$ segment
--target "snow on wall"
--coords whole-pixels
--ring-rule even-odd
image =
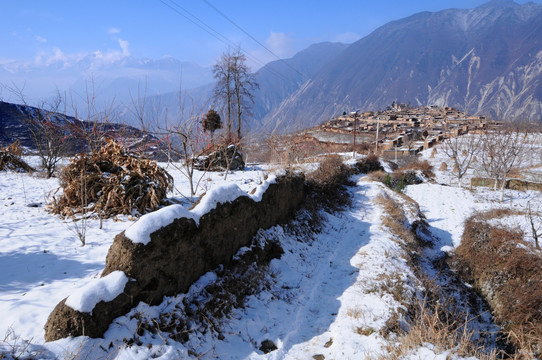
[[[107,302],[111,301],[122,293],[129,279],[128,278],[123,271],[115,271],[101,278],[94,280],[70,295],[65,302],[66,305],[77,311],[87,313],[91,313],[95,306],[101,301]]]
[[[236,184],[229,184],[212,189],[203,196],[198,204],[191,210],[186,210],[182,205],[171,205],[148,214],[144,215],[136,222],[129,227],[125,232],[125,236],[135,243],[140,243],[147,245],[151,240],[150,235],[154,232],[178,219],[183,218],[193,219],[198,224],[201,217],[205,214],[216,208],[218,204],[232,202],[242,196],[247,196],[259,203],[262,199],[263,195],[268,188],[270,184],[276,183],[276,175],[271,175],[263,183],[258,186],[253,194],[249,195]]]

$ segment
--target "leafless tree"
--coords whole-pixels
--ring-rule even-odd
[[[238,49],[234,52],[232,61],[233,71],[233,80],[237,122],[237,138],[242,139],[242,131],[241,133],[243,115],[249,111],[251,105],[254,104],[254,100],[253,91],[260,86],[256,82],[254,74],[250,72],[248,67],[246,64],[246,56]]]
[[[233,95],[234,94],[233,85],[233,77],[232,70],[233,72],[232,57],[229,51],[224,53],[214,66],[213,69],[213,73],[216,80],[213,96],[215,102],[220,105],[220,107],[225,113],[226,117],[225,121],[227,130],[227,136],[231,139],[232,131]]]
[[[533,205],[530,200],[527,205],[527,219],[530,225],[531,229],[531,234],[535,242],[535,246],[537,250],[541,250],[539,239],[542,235],[542,217],[540,212],[541,208],[540,201],[535,201],[537,202]]]
[[[174,162],[170,163],[180,171],[188,180],[190,192],[190,200],[192,201],[206,173],[206,168],[201,172],[200,176],[196,176],[196,169],[195,156],[208,142],[204,131],[201,124],[201,120],[197,116],[193,116],[186,121],[179,121],[174,124],[170,124],[165,130],[163,134],[167,136],[167,141],[170,151],[173,151],[182,158],[179,165]],[[175,150],[177,146],[181,148],[177,151]]]
[[[454,165],[455,175],[460,186],[462,183],[462,179],[472,166],[474,158],[476,157],[480,150],[481,141],[481,137],[477,135],[473,135],[465,134],[467,135],[451,136],[447,137],[443,142],[443,152],[453,161]]]
[[[99,150],[104,143],[106,138],[115,138],[122,137],[123,134],[115,133],[111,132],[112,129],[111,124],[116,122],[116,118],[114,114],[115,103],[115,99],[112,99],[106,103],[101,104],[97,104],[96,97],[96,91],[94,85],[94,79],[91,79],[85,83],[85,92],[77,102],[74,94],[70,92],[70,106],[76,120],[71,123],[70,132],[86,146],[90,152],[95,152]],[[117,126],[116,131],[122,128]],[[82,103],[81,107],[77,103]]]
[[[526,131],[512,126],[513,125],[509,124],[501,129],[494,130],[485,134],[482,138],[481,147],[481,164],[485,173],[495,181],[495,191],[499,185],[501,192],[499,201],[503,201],[507,177],[514,168],[520,165],[523,158],[527,152],[526,141],[528,135]]]
[[[230,140],[232,137],[232,126],[235,118],[237,122],[236,135],[239,140],[242,136],[242,124],[243,116],[249,112],[250,106],[254,103],[253,90],[258,87],[253,74],[249,70],[246,64],[246,57],[239,48],[233,51],[229,50],[223,54],[214,66],[213,71],[216,82],[213,96],[215,101],[220,105],[226,115],[227,136]]]

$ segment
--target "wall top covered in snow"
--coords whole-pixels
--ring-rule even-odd
[[[135,243],[140,243],[147,245],[151,240],[150,235],[154,232],[178,219],[182,218],[193,219],[198,225],[201,217],[217,207],[219,204],[230,203],[240,197],[246,196],[252,198],[255,202],[260,202],[263,195],[270,185],[276,182],[276,176],[272,175],[255,189],[254,193],[249,195],[245,192],[236,184],[230,184],[214,188],[202,196],[200,200],[193,209],[189,210],[180,205],[171,205],[143,216],[126,230],[125,236]]]

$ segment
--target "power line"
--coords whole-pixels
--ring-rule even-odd
[[[213,5],[207,0],[201,0],[205,3],[223,17],[249,37],[259,45],[280,61],[281,61],[286,65],[304,78],[304,79],[309,80],[309,77],[302,73],[287,62],[281,58],[275,53],[249,33],[249,32],[245,30],[235,22],[222,12]]]
[[[266,64],[261,61],[257,58],[250,54],[224,35],[218,31],[214,29],[196,16],[173,0],[169,0],[175,7],[167,3],[163,0],[159,0],[166,6],[179,15],[185,18],[215,38],[228,46],[237,47],[250,59],[261,66],[263,69]],[[269,68],[264,68],[273,75],[285,81],[289,80],[283,75]],[[183,13],[177,9],[181,10],[185,13]]]
[[[173,0],[168,0],[173,6],[168,3],[164,0],[160,0],[161,2],[172,10],[203,30],[215,38],[228,46],[237,47],[237,45],[231,40],[219,32],[214,29],[202,20],[183,7]],[[256,63],[263,67],[266,64],[261,61],[244,50],[239,47],[240,50],[249,58]],[[179,11],[180,8],[183,12]]]

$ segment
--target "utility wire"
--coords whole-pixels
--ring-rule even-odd
[[[168,3],[164,0],[159,0],[173,11],[182,16],[218,40],[229,46],[236,47],[238,46],[231,40],[219,32],[215,30],[210,26],[193,14],[173,0],[169,0],[170,3]],[[266,65],[264,63],[246,51],[239,47],[240,50],[250,59],[261,66],[262,68]],[[281,74],[271,69],[267,69],[276,76],[281,78],[282,80],[287,81],[288,79]],[[182,12],[178,10],[182,10]]]
[[[294,67],[289,63],[280,57],[248,32],[217,8],[213,5],[207,0],[201,0],[223,17],[249,37],[264,49],[299,75],[305,80],[312,80],[308,76],[304,74]],[[317,87],[321,89],[319,85],[313,82]],[[281,76],[283,80],[285,78]],[[273,71],[271,70],[267,68],[268,70]]]

